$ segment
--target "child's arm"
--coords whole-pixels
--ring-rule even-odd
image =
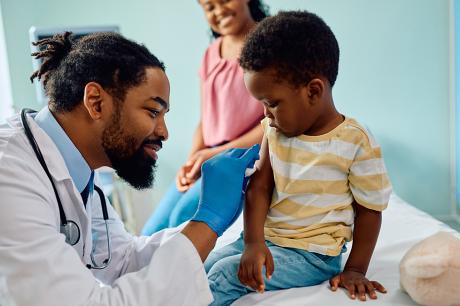
[[[268,150],[268,143],[266,137],[263,137],[260,153],[260,159],[258,163],[257,170],[251,178],[246,194],[246,201],[244,211],[244,238],[245,248],[240,263],[238,275],[241,283],[252,288],[257,291],[263,292],[265,286],[262,274],[262,268],[264,264],[266,268],[266,277],[270,278],[274,270],[273,258],[269,250],[265,244],[264,231],[264,224],[271,200],[274,186],[273,172],[271,167]]]
[[[355,218],[353,238],[353,245],[348,259],[343,272],[337,275],[330,280],[330,286],[334,292],[339,286],[345,288],[349,293],[351,298],[355,299],[357,293],[359,300],[366,301],[366,292],[372,300],[377,298],[375,289],[382,293],[386,293],[386,289],[381,284],[376,281],[370,281],[365,277],[372,254],[379,234],[381,223],[381,212],[368,209],[356,203],[353,204],[356,216]]]

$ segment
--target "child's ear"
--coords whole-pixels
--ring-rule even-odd
[[[319,101],[321,101],[323,94],[325,90],[325,84],[321,79],[317,78],[314,79],[313,79],[307,84],[306,88],[307,94],[310,104],[315,104]]]

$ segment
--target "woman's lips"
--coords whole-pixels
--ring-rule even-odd
[[[224,17],[218,21],[219,28],[220,27],[226,27],[233,21],[234,17],[233,15],[228,15]]]

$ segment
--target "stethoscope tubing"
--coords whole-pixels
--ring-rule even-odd
[[[67,219],[58,192],[45,161],[42,153],[39,147],[27,121],[27,114],[37,112],[30,109],[25,108],[21,110],[21,121],[24,128],[25,134],[29,142],[35,153],[37,158],[51,183],[57,201],[60,217],[60,232],[64,234],[66,238],[66,242],[72,246],[78,243],[80,236],[80,229],[76,222]],[[103,264],[97,265],[94,258],[93,253],[95,249],[95,245],[93,242],[93,247],[91,253],[91,259],[93,266],[88,264],[87,267],[91,269],[103,269],[107,267],[111,260],[111,247],[108,223],[108,215],[107,206],[104,193],[98,186],[94,185],[94,189],[98,194],[100,198],[101,206],[106,229],[107,237],[108,258],[103,261]],[[72,238],[72,227],[77,232],[73,236],[77,238]]]

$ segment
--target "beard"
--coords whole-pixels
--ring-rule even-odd
[[[111,123],[104,130],[102,136],[102,146],[112,165],[117,175],[134,188],[140,190],[152,187],[154,180],[156,165],[156,160],[151,158],[144,152],[143,145],[147,143],[151,143],[151,141],[144,141],[140,146],[136,146],[137,140],[131,135],[127,135],[120,125],[121,110],[116,109],[113,114]]]

